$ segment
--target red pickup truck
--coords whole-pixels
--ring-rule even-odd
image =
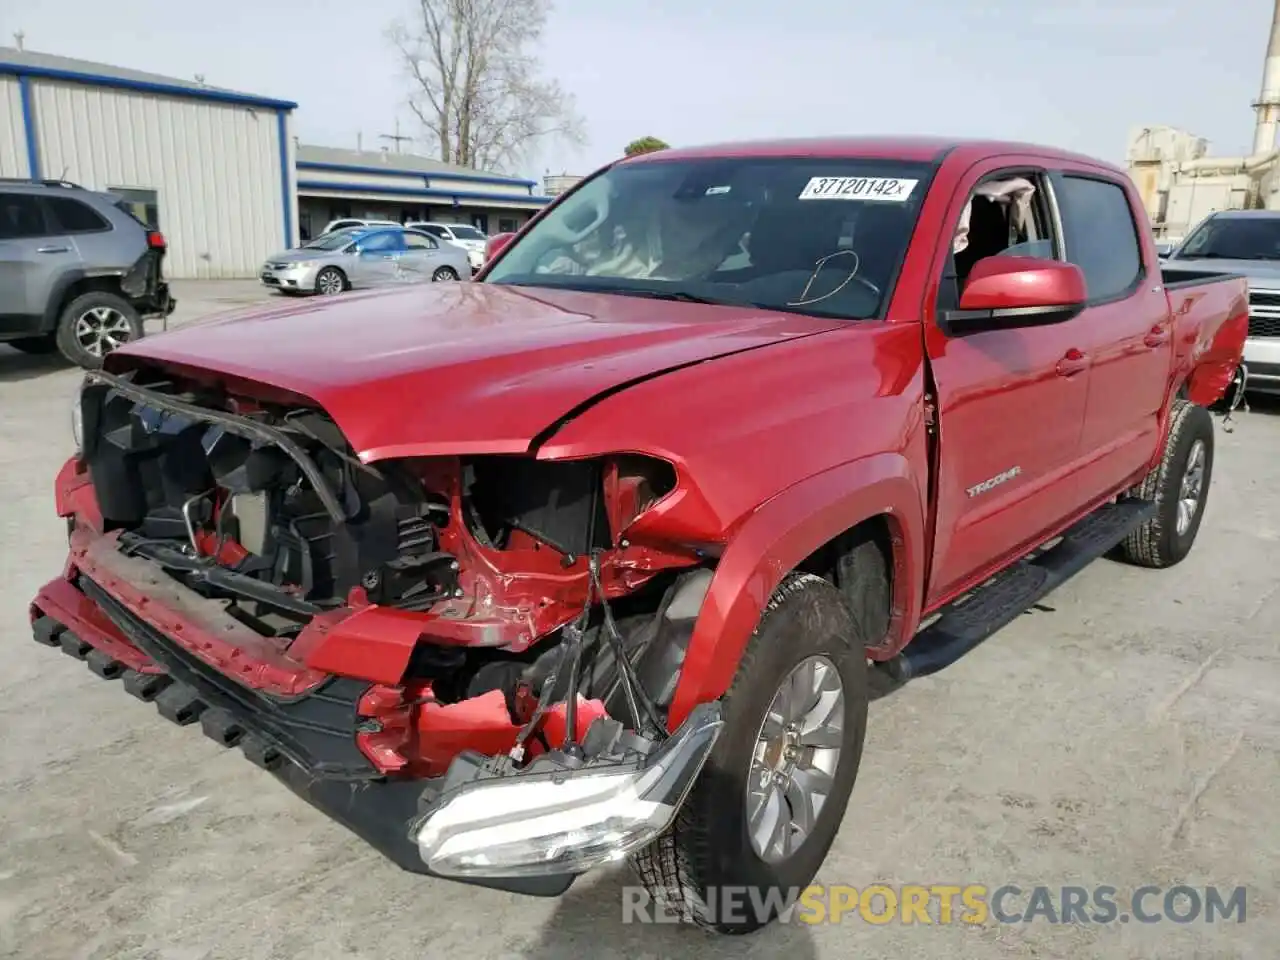
[[[610,164],[560,199],[515,237],[498,238],[479,281],[275,304],[128,345],[87,376],[76,406],[77,450],[55,482],[71,545],[65,568],[30,603],[33,633],[183,723],[243,753],[409,871],[527,893],[555,896],[591,867],[629,857],[654,895],[721,932],[752,930],[772,914],[727,920],[711,907],[716,889],[793,890],[807,885],[825,858],[855,784],[872,690],[936,671],[959,658],[1092,560],[1107,554],[1153,568],[1179,563],[1197,538],[1214,464],[1212,405],[1237,397],[1247,321],[1246,281],[1221,275],[1164,281],[1139,198],[1121,170],[1074,154],[1027,145],[923,139],[833,139],[669,150]]]

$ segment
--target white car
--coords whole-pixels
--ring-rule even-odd
[[[407,228],[417,230],[462,247],[468,254],[468,259],[473,271],[478,271],[484,264],[486,246],[488,238],[482,231],[468,224],[435,222],[410,222],[405,225]]]
[[[351,218],[339,218],[328,223],[321,235],[327,234],[337,230],[346,229],[354,227],[401,227],[398,221]]]

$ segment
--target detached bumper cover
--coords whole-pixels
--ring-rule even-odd
[[[182,726],[199,723],[203,732],[224,747],[237,747],[311,805],[352,831],[398,866],[410,872],[533,896],[559,896],[583,870],[623,856],[666,829],[696,779],[721,727],[718,704],[695,711],[675,734],[636,762],[621,764],[594,761],[544,774],[554,755],[541,755],[526,771],[493,775],[490,757],[460,755],[447,776],[434,781],[381,779],[356,745],[357,705],[369,682],[339,676],[294,698],[274,696],[239,684],[130,612],[123,604],[84,574],[73,579],[56,578],[39,591],[30,608],[34,639],[84,662],[99,677],[121,681],[127,693],[155,705],[162,716]],[[494,828],[514,844],[487,845],[485,830]],[[495,822],[485,822],[496,804],[506,807]]]

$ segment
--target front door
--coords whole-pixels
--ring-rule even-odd
[[[1045,191],[1045,176],[1036,158],[1006,158],[977,165],[961,183],[949,211],[951,229],[937,258],[940,280],[937,297],[925,319],[926,350],[936,386],[940,449],[934,553],[926,602],[927,607],[983,579],[991,570],[1022,551],[1078,508],[1080,498],[1075,476],[1088,393],[1088,366],[1081,358],[1086,324],[1078,319],[1052,324],[948,334],[942,316],[957,305],[968,273],[979,259],[995,254],[1055,257],[1061,244]]]
[[[399,260],[405,250],[402,230],[388,229],[370,233],[361,237],[357,244],[358,250],[351,280],[353,287],[367,287],[384,286],[398,281],[401,273]]]
[[[1090,305],[1077,321],[1085,329],[1081,347],[1090,357],[1090,381],[1081,446],[1087,457],[1080,471],[1081,488],[1101,494],[1113,491],[1142,470],[1156,448],[1159,419],[1167,397],[1173,349],[1168,300],[1159,274],[1147,275],[1139,239],[1139,200],[1113,177],[1082,169],[1057,171],[1051,180],[1062,223],[1066,259],[1080,266],[1086,279]]]

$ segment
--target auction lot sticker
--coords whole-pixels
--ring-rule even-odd
[[[906,202],[919,181],[915,179],[868,177],[812,177],[798,196],[799,200],[830,199],[861,201]]]

